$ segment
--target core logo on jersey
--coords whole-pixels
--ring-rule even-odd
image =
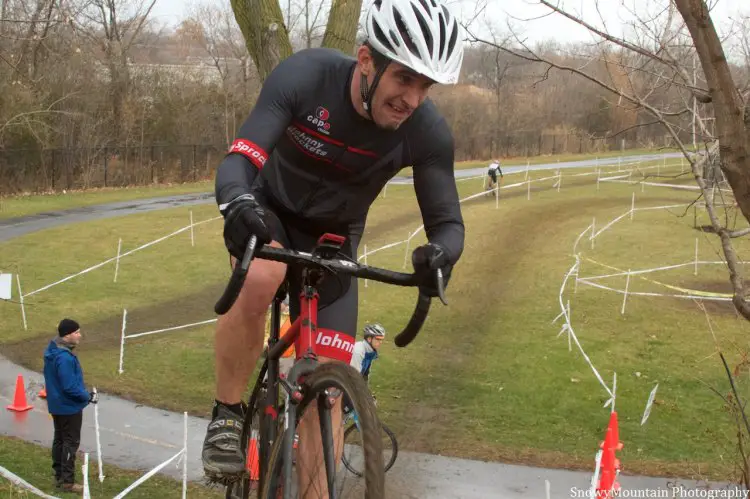
[[[329,135],[330,125],[327,120],[329,119],[330,115],[329,111],[324,107],[318,106],[314,114],[307,115],[307,121],[311,123],[316,126],[318,131],[324,134]]]
[[[254,143],[246,139],[238,138],[233,143],[229,150],[230,153],[239,153],[247,157],[259,170],[263,167],[268,157],[264,150]]]

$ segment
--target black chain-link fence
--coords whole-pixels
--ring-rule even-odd
[[[225,145],[145,145],[97,148],[0,150],[0,194],[12,194],[22,192],[42,192],[107,187],[190,182],[213,177],[215,169],[223,158],[227,149]],[[488,133],[481,137],[456,137],[456,159],[521,156],[536,156],[545,154],[590,153],[648,147],[660,148],[674,146],[670,137],[658,137],[655,142],[625,140],[617,137],[593,138],[572,134],[520,133],[498,137]]]
[[[572,133],[568,134],[560,133],[520,132],[504,135],[495,135],[490,130],[480,134],[456,135],[455,139],[457,160],[467,160],[494,157],[528,157],[558,154],[589,154],[643,148],[648,149],[673,148],[677,145],[671,136],[661,134],[635,138],[631,137],[625,138],[621,136],[595,137]],[[690,140],[689,134],[679,138],[687,144]]]
[[[0,150],[0,194],[11,194],[21,192],[38,192],[153,184],[190,182],[213,177],[215,169],[226,153],[226,145],[149,145],[116,147],[63,149],[30,149]]]

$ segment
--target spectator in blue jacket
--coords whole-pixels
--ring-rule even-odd
[[[58,324],[58,336],[51,340],[44,354],[44,374],[48,408],[54,423],[54,436],[52,450],[52,456],[57,488],[67,492],[82,492],[82,486],[75,483],[75,458],[79,447],[82,422],[82,411],[90,403],[97,403],[97,394],[89,392],[84,385],[82,369],[74,350],[80,342],[82,336],[78,322],[65,318]]]

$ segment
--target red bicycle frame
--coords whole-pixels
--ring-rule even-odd
[[[317,353],[315,336],[318,332],[318,305],[319,295],[316,288],[323,276],[323,272],[318,269],[305,269],[303,276],[303,289],[300,294],[300,313],[289,329],[269,351],[268,358],[275,358],[294,343],[296,359],[305,358],[317,359]],[[314,253],[326,258],[331,258],[337,254],[345,242],[345,237],[327,233],[320,237]]]

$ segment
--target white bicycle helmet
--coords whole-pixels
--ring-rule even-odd
[[[364,338],[379,337],[385,337],[386,332],[384,327],[378,323],[373,324],[369,324],[364,327]]]
[[[365,23],[368,44],[381,54],[441,84],[457,84],[463,59],[463,44],[461,28],[456,18],[440,0],[374,0],[368,12]]]

